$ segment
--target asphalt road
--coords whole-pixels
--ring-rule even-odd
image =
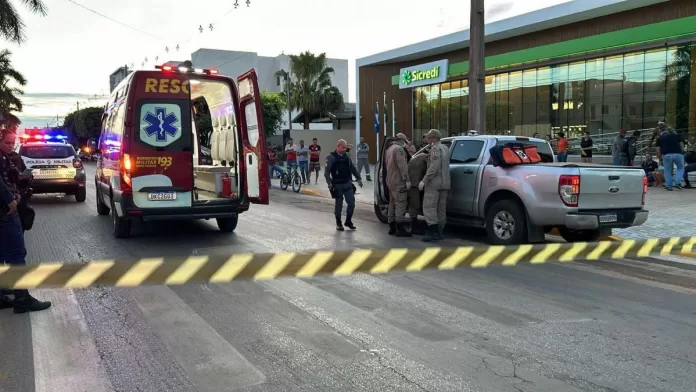
[[[94,392],[105,391],[586,391],[693,391],[696,377],[696,267],[659,261],[623,261],[476,270],[336,278],[282,279],[270,282],[127,289],[39,290],[34,295],[55,301],[51,311],[16,316],[7,310],[0,312],[0,391]],[[369,205],[358,206],[355,232],[335,232],[329,201],[274,189],[272,206],[254,206],[242,216],[236,234],[220,234],[212,222],[178,222],[138,225],[133,239],[117,240],[111,236],[110,218],[96,216],[93,185],[89,187],[87,203],[76,203],[72,197],[38,196],[35,203],[38,218],[34,229],[26,234],[30,263],[54,261],[79,262],[105,258],[241,252],[263,252],[364,247],[422,246],[419,240],[387,237],[385,227],[376,221]],[[445,245],[471,244],[481,239],[480,233],[462,233],[452,230]]]

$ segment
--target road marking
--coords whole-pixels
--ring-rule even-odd
[[[46,311],[31,313],[33,353],[36,392],[89,392],[114,391],[85,320],[83,313],[72,290],[60,290],[45,289],[36,291],[35,295],[42,300],[52,301],[52,307]]]
[[[260,384],[266,381],[266,377],[175,293],[168,287],[142,287],[132,291],[137,303],[149,323],[158,334],[162,341],[183,367],[198,390],[202,392],[210,392],[237,390]]]

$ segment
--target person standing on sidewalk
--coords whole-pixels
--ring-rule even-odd
[[[360,174],[364,166],[366,175],[366,181],[371,181],[370,172],[370,168],[368,156],[369,156],[369,145],[365,142],[364,137],[360,137],[360,142],[357,149],[357,163],[358,161],[357,169]]]
[[[271,181],[273,177],[273,173],[277,173],[280,176],[282,176],[283,172],[281,168],[277,164],[277,159],[275,149],[271,148],[267,148],[267,160],[269,176],[269,188],[271,188]]]
[[[344,231],[344,225],[354,231],[356,228],[352,221],[352,218],[355,206],[355,197],[352,182],[352,176],[355,176],[359,186],[362,187],[363,185],[360,175],[346,151],[347,142],[341,138],[337,143],[336,150],[327,156],[326,164],[325,177],[330,192],[335,201],[335,209],[336,229],[339,231]],[[343,225],[341,219],[344,198],[347,204],[346,219]]]
[[[618,166],[624,166],[622,158],[622,153],[625,149],[626,137],[626,130],[621,129],[614,140],[612,144],[612,161],[613,165]]]
[[[567,162],[568,150],[568,140],[563,132],[559,132],[557,135],[557,158],[558,162]]]
[[[308,182],[311,182],[311,173],[315,171],[315,186],[318,182],[318,179],[321,168],[320,160],[321,148],[318,144],[317,138],[313,138],[312,143],[309,147],[309,167]]]
[[[398,237],[410,237],[411,233],[407,231],[405,226],[406,220],[406,213],[408,201],[408,190],[411,186],[408,173],[407,154],[405,150],[405,146],[408,141],[406,136],[400,132],[385,153],[387,174],[386,181],[389,192],[389,204],[388,209],[389,235],[395,235]]]
[[[684,175],[684,164],[683,141],[680,135],[675,132],[672,128],[668,128],[667,131],[662,133],[657,141],[657,148],[658,158],[663,162],[665,179],[664,189],[668,191],[672,191],[673,187],[679,189],[683,188],[682,183]],[[677,168],[676,173],[676,178],[673,172],[675,164]]]
[[[297,151],[297,158],[301,174],[302,182],[304,184],[309,184],[308,160],[309,150],[304,144],[304,140],[300,140],[300,145]]]
[[[427,170],[423,179],[419,184],[419,190],[424,190],[423,211],[428,227],[427,234],[422,241],[429,242],[436,241],[444,239],[444,228],[446,224],[446,220],[447,200],[450,187],[449,158],[449,148],[440,143],[441,133],[436,129],[432,129],[425,135],[431,147],[430,150]]]
[[[581,151],[581,158],[582,162],[588,163],[592,163],[593,151],[593,140],[590,136],[589,132],[585,131],[580,143]]]

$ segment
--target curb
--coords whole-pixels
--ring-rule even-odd
[[[616,242],[625,240],[623,239],[625,238],[615,235],[608,235],[610,236],[605,236],[600,238],[600,241],[611,241]],[[560,236],[560,234],[557,228],[553,228],[552,231],[547,234],[549,235]]]
[[[327,196],[316,190],[306,188],[302,187],[298,193],[305,195],[313,196],[317,197],[328,198]],[[279,185],[272,184],[272,189],[277,189],[282,190]],[[290,189],[290,192],[295,193],[295,192]]]

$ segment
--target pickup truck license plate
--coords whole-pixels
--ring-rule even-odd
[[[153,193],[148,193],[148,200],[153,201],[165,201],[176,200],[177,196],[177,192],[157,192]]]
[[[617,222],[617,214],[608,214],[604,215],[600,215],[599,218],[599,222],[602,223],[612,223]]]

